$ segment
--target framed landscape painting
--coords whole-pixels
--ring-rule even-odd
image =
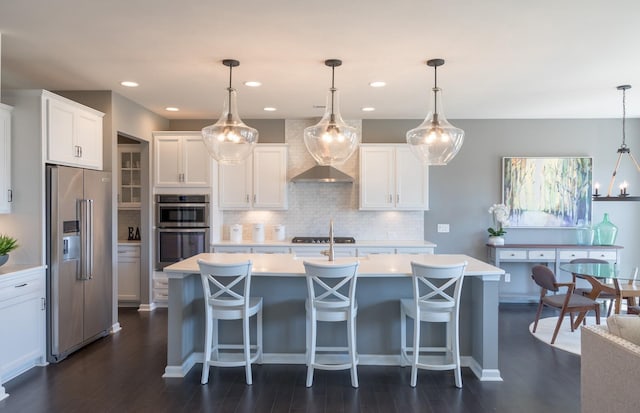
[[[502,165],[503,173],[503,202],[510,210],[508,227],[539,228],[564,228],[591,224],[592,198],[591,190],[592,182],[592,157],[504,157]]]

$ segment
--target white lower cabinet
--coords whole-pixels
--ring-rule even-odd
[[[168,303],[169,289],[169,281],[167,277],[164,273],[160,271],[156,271],[154,274],[152,289],[153,294],[152,297],[152,301],[159,307],[167,307]]]
[[[118,302],[140,302],[140,253],[141,249],[140,245],[136,245],[118,244]]]
[[[0,279],[0,384],[6,382],[37,365],[46,365],[45,331],[46,333],[45,269],[41,267],[30,270],[25,270],[1,274]],[[0,400],[5,392],[0,385]]]

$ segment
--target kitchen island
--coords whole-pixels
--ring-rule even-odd
[[[399,298],[412,297],[411,276],[411,261],[435,265],[447,264],[464,261],[468,263],[465,272],[460,311],[460,344],[462,365],[470,368],[482,381],[502,381],[498,365],[498,285],[504,270],[466,255],[422,254],[378,254],[357,258],[338,258],[335,262],[360,261],[356,294],[358,304],[357,339],[360,364],[400,365]],[[164,268],[169,280],[167,362],[164,377],[184,377],[195,364],[203,362],[204,312],[203,295],[197,260],[225,263],[249,260],[253,262],[251,296],[263,296],[264,363],[305,364],[305,314],[304,303],[307,294],[303,260],[327,262],[326,259],[303,258],[288,254],[239,254],[203,253]],[[241,340],[240,330],[223,324],[220,329],[222,339]],[[424,328],[431,342],[442,342],[445,331],[435,328]],[[325,335],[335,338],[344,334],[337,327],[335,331],[325,330]]]

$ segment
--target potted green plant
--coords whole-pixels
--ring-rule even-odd
[[[0,266],[4,264],[8,261],[9,256],[9,252],[10,252],[18,247],[18,244],[16,239],[7,235],[0,234]]]

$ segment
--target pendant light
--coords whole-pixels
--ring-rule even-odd
[[[340,66],[343,61],[336,59],[330,59],[325,61],[325,65],[332,68],[332,78],[331,87],[327,96],[327,100],[325,113],[319,123],[313,126],[305,128],[304,133],[304,141],[308,151],[319,165],[327,166],[343,164],[356,150],[358,143],[358,137],[356,128],[347,125],[342,118],[339,112],[339,94],[334,84],[335,76],[335,67]]]
[[[231,165],[240,163],[246,159],[252,151],[254,146],[258,140],[258,131],[244,124],[238,115],[237,104],[237,92],[232,86],[232,73],[233,67],[239,66],[239,61],[231,59],[226,59],[221,62],[229,68],[229,85],[227,89],[228,95],[224,102],[223,111],[218,121],[214,124],[206,127],[202,129],[202,136],[207,149],[211,156],[221,164]]]
[[[625,181],[620,187],[620,194],[617,196],[612,196],[612,190],[620,163],[623,155],[627,154],[631,159],[635,165],[636,169],[640,172],[640,166],[635,158],[631,153],[630,149],[626,144],[626,91],[631,88],[631,85],[621,85],[616,88],[622,91],[622,142],[620,146],[617,150],[618,156],[608,188],[607,195],[606,197],[600,197],[597,189],[598,187],[596,183],[596,189],[594,193],[593,199],[600,201],[640,201],[640,197],[636,196],[629,196],[627,185]]]
[[[407,132],[406,136],[407,142],[415,155],[426,165],[446,165],[458,152],[463,144],[464,136],[464,131],[450,124],[446,119],[443,113],[441,93],[442,95],[442,91],[437,85],[437,67],[441,66],[446,62],[442,59],[432,59],[427,61],[427,65],[434,68],[434,81],[432,106],[425,120],[418,127]]]

